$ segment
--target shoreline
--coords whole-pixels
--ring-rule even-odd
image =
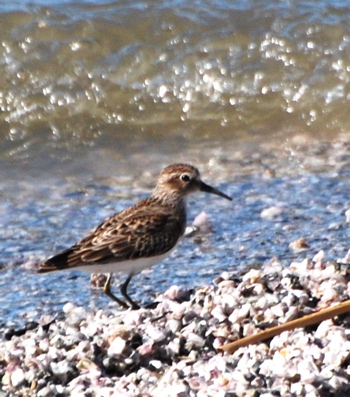
[[[68,303],[56,317],[44,315],[38,323],[21,335],[6,334],[0,340],[0,378],[4,396],[23,396],[34,395],[39,397],[88,395],[95,396],[117,395],[124,396],[238,396],[274,395],[293,396],[346,396],[350,391],[350,316],[346,314],[311,327],[284,332],[265,342],[241,348],[230,356],[216,351],[224,344],[345,300],[350,299],[350,275],[345,267],[325,260],[323,250],[313,258],[291,263],[287,268],[274,259],[259,269],[252,269],[241,277],[234,273],[224,273],[214,281],[214,285],[190,291],[173,286],[158,297],[160,302],[156,309],[141,309],[136,311],[102,310],[93,311]]]

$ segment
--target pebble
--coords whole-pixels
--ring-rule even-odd
[[[350,223],[350,209],[349,209],[345,211],[345,216],[347,224],[348,223]]]
[[[295,252],[300,252],[309,248],[309,246],[307,242],[304,238],[300,238],[298,239],[293,241],[289,244],[289,248]]]
[[[156,308],[125,311],[117,309],[93,310],[67,303],[57,316],[44,315],[34,327],[24,327],[22,332],[5,333],[0,339],[0,378],[5,396],[29,396],[50,397],[55,395],[120,396],[202,397],[210,395],[217,397],[282,396],[322,397],[325,389],[329,395],[346,395],[350,393],[350,334],[345,315],[336,320],[326,320],[309,330],[299,329],[284,332],[267,342],[241,348],[232,355],[225,355],[215,349],[245,335],[251,335],[266,327],[296,318],[300,315],[350,298],[350,275],[347,270],[325,261],[325,253],[321,251],[310,259],[291,263],[289,267],[284,267],[275,259],[258,269],[251,270],[238,281],[236,275],[225,272],[211,285],[188,292],[175,285],[158,297],[159,304]]]
[[[20,368],[16,368],[11,375],[10,380],[11,378],[11,385],[15,388],[19,387],[24,381],[25,380],[25,376],[24,371]]]
[[[260,215],[262,219],[267,220],[273,220],[273,219],[278,217],[279,216],[283,213],[283,208],[279,206],[272,206],[268,208],[267,208],[262,211]]]
[[[125,348],[126,344],[126,341],[120,337],[116,337],[109,347],[107,351],[107,354],[111,357],[116,357],[120,356]]]

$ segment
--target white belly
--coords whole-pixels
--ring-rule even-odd
[[[114,262],[102,264],[88,264],[81,266],[73,267],[75,268],[71,270],[79,270],[91,273],[113,273],[117,272],[130,273],[137,273],[158,263],[159,263],[167,257],[168,257],[173,250],[173,249],[164,254],[156,256],[123,261],[119,262]]]

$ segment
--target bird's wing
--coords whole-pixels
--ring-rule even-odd
[[[183,221],[169,212],[163,211],[159,211],[150,213],[141,209],[133,213],[127,213],[127,215],[122,217],[118,214],[107,219],[101,224],[85,238],[75,245],[53,257],[39,266],[39,272],[47,272],[72,268],[83,265],[123,261],[127,260],[164,254],[173,248],[183,233]]]

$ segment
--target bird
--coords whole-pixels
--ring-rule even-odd
[[[107,218],[84,238],[69,248],[39,264],[37,273],[47,273],[64,270],[79,270],[94,273],[109,273],[103,288],[104,293],[123,308],[139,309],[140,305],[129,296],[127,289],[133,276],[137,273],[160,262],[171,253],[185,231],[186,225],[186,196],[196,192],[203,192],[220,196],[228,200],[232,200],[232,198],[202,181],[198,169],[191,165],[183,163],[176,163],[165,167],[160,174],[155,188],[148,198]],[[121,294],[125,300],[120,299],[112,293],[110,285],[113,272],[127,273],[127,278],[120,288]]]

